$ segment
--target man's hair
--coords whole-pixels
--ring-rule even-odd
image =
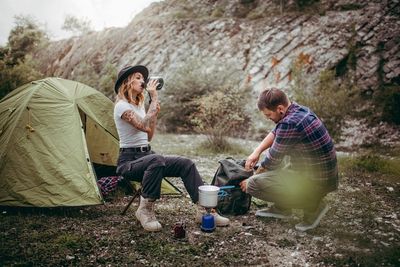
[[[260,93],[257,104],[259,110],[262,110],[266,108],[272,111],[276,111],[278,105],[288,106],[289,102],[289,100],[287,96],[282,90],[276,88],[272,88],[270,89],[266,89]]]

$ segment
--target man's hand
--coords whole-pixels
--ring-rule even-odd
[[[245,169],[248,170],[252,170],[255,165],[255,163],[256,165],[259,159],[260,155],[260,154],[256,152],[253,152],[247,159],[245,165]]]
[[[245,192],[246,192],[247,184],[247,179],[244,180],[239,183],[239,184],[241,188],[242,191]]]
[[[258,174],[262,173],[266,171],[266,168],[265,168],[260,165],[254,173],[254,174]]]

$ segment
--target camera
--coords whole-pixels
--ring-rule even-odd
[[[158,84],[156,88],[156,90],[161,90],[164,84],[164,82],[163,78],[154,76],[153,77],[149,77],[146,82],[146,86],[151,80],[157,80]]]

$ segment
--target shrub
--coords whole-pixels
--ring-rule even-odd
[[[98,87],[97,89],[109,98],[112,99],[114,92],[114,84],[117,78],[117,67],[110,63],[107,63],[103,69],[102,72],[100,79],[98,83]]]
[[[224,13],[224,11],[222,7],[219,6],[215,8],[212,12],[211,17],[214,18],[218,18],[223,17]]]
[[[373,172],[390,175],[394,176],[399,177],[400,171],[399,159],[391,158],[386,158],[379,156],[366,153],[368,154],[359,155],[353,158],[346,158],[345,164],[341,164],[348,168],[346,169],[351,169],[360,171]]]
[[[215,91],[196,100],[199,108],[197,112],[192,115],[192,121],[196,126],[197,133],[198,132],[206,135],[210,144],[218,151],[225,151],[231,146],[226,139],[227,136],[236,136],[246,132],[250,125],[250,117],[244,109],[245,105],[248,101],[247,90],[235,87],[227,87],[219,91]]]
[[[295,0],[298,9],[300,10],[304,10],[305,8],[310,6],[316,3],[317,2],[319,1],[317,0],[297,0],[296,2]]]
[[[81,64],[76,65],[71,74],[71,79],[82,83],[92,87],[97,88],[100,78],[100,77],[91,63],[83,62],[79,63]]]
[[[320,73],[319,76],[318,82],[314,84],[311,80],[306,80],[307,74],[303,64],[299,64],[295,63],[292,69],[292,74],[293,80],[292,89],[295,101],[302,105],[310,107],[323,122],[327,128],[332,138],[336,141],[340,141],[343,127],[345,123],[345,119],[351,109],[348,108],[349,103],[353,103],[354,99],[352,93],[354,89],[352,85],[345,76],[341,83],[335,79],[335,72],[331,70],[325,70]]]
[[[187,133],[194,131],[194,125],[191,116],[198,111],[198,103],[196,100],[201,97],[226,86],[237,86],[240,82],[240,75],[238,75],[236,70],[229,66],[237,66],[228,62],[222,68],[220,63],[213,59],[205,58],[201,59],[193,58],[187,61],[184,65],[176,68],[169,73],[165,80],[165,90],[160,91],[163,95],[160,97],[161,105],[160,122],[164,125],[167,132]]]
[[[220,149],[225,149],[229,145],[224,137],[243,135],[248,129],[250,120],[246,110],[248,100],[246,97],[251,88],[240,88],[241,80],[244,76],[242,72],[233,67],[238,65],[233,62],[226,62],[221,68],[221,64],[214,59],[206,58],[202,59],[194,58],[189,60],[181,67],[174,70],[168,76],[173,76],[173,79],[166,79],[166,87],[160,99],[162,103],[160,118],[160,122],[164,125],[167,132],[181,132],[191,133],[194,131],[206,134],[209,138],[210,142]]]
[[[377,98],[376,103],[377,106],[382,110],[382,114],[381,116],[384,121],[395,124],[400,125],[400,86],[392,86],[390,87],[384,87],[382,91]]]
[[[3,61],[0,60],[0,99],[1,99],[13,90],[20,86],[32,81],[44,78],[44,75],[36,70],[36,62],[28,55],[23,62],[18,61],[16,65],[10,66],[6,66]]]

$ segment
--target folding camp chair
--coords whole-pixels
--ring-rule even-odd
[[[135,188],[129,180],[124,177],[122,181],[124,182],[126,186],[132,190],[132,192],[135,192],[133,196],[126,206],[125,207],[121,214],[121,215],[125,215],[127,210],[136,198],[136,197],[140,196],[141,192],[141,188],[135,189]]]
[[[137,189],[135,188],[129,180],[124,177],[122,180],[126,185],[126,186],[132,190],[132,192],[136,192],[135,193],[131,199],[125,207],[121,214],[121,215],[125,215],[130,206],[136,198],[137,197],[141,195],[141,187]],[[165,178],[164,179],[165,181],[181,194],[182,194],[182,191],[171,183],[170,181]]]

